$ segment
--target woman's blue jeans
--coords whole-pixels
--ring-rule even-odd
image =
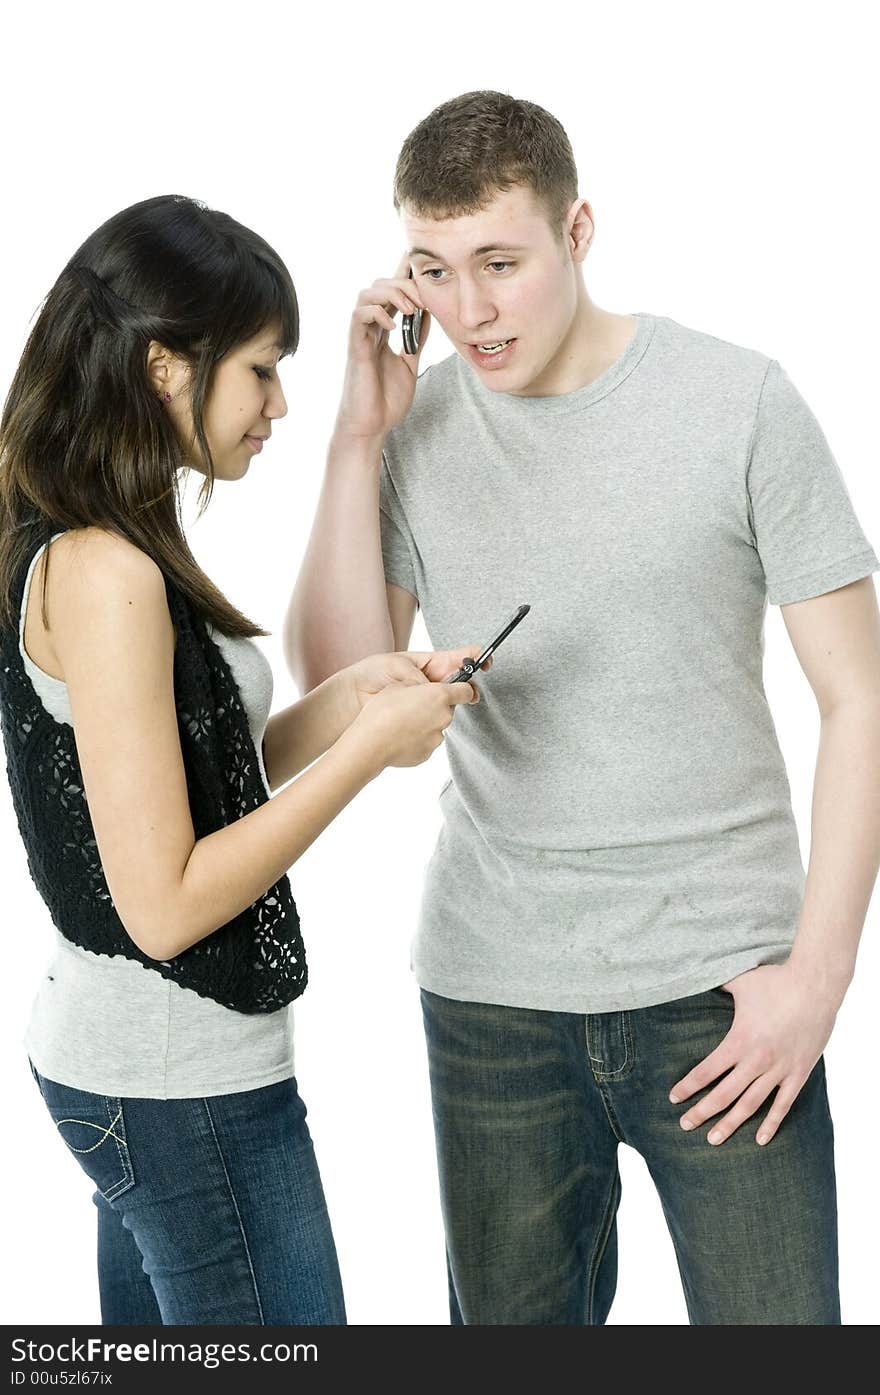
[[[582,1015],[455,1001],[422,991],[449,1270],[451,1315],[453,1324],[603,1325],[615,1294],[617,1275],[616,1213],[622,1193],[616,1153],[622,1141],[642,1154],[657,1189],[674,1245],[691,1324],[839,1324],[837,1217],[832,1124],[821,1057],[770,1144],[759,1146],[754,1138],[776,1092],[720,1146],[706,1143],[710,1122],[689,1133],[677,1122],[713,1085],[675,1106],[667,1099],[672,1086],[716,1047],[732,1025],[733,997],[721,987],[647,1008]]]
[[[93,1198],[98,1210],[98,1265],[102,1320],[105,1324],[270,1325],[345,1324],[346,1318],[336,1252],[303,1104],[293,1078],[259,1089],[212,1097],[165,1100],[103,1096],[62,1085],[41,1076],[31,1064],[31,1069],[63,1141],[97,1188]]]

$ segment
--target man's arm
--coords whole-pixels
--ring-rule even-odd
[[[799,662],[816,696],[821,716],[820,740],[813,789],[811,844],[804,899],[789,962],[811,978],[843,996],[854,970],[857,948],[880,863],[880,616],[872,577],[866,577],[829,593],[780,608]]]
[[[408,650],[415,617],[418,607],[418,601],[410,592],[393,583],[386,583],[387,602],[394,638],[394,651]]]
[[[390,430],[404,418],[414,397],[420,355],[427,338],[430,317],[424,313],[419,355],[396,355],[387,344],[397,310],[410,314],[418,306],[424,310],[416,284],[406,276],[409,258],[402,259],[396,279],[379,280],[359,295],[350,326],[345,380],[314,525],[285,620],[284,649],[289,668],[301,691],[306,692],[335,672],[370,654],[406,648],[412,623],[410,604],[386,589],[382,556],[379,511],[379,486],[383,444]]]
[[[670,1100],[676,1105],[718,1082],[679,1118],[680,1127],[691,1130],[720,1114],[707,1136],[711,1145],[723,1144],[776,1091],[755,1137],[761,1146],[773,1138],[823,1052],[854,971],[857,948],[880,862],[880,618],[873,581],[868,577],[819,596],[780,606],[795,652],[820,706],[821,730],[813,793],[811,846],[805,893],[793,946],[785,963],[760,965],[721,985],[734,996],[734,1023],[719,1045],[671,1088]]]
[[[321,493],[310,538],[284,622],[284,652],[291,674],[304,694],[334,673],[368,654],[392,651],[396,647],[390,618],[382,558],[379,516],[379,477],[382,443],[335,437],[330,446]]]

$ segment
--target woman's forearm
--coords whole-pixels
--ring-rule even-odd
[[[295,777],[332,746],[357,715],[349,697],[342,671],[332,675],[297,702],[271,716],[266,725],[263,740],[263,757],[270,789],[274,791]]]
[[[167,910],[151,956],[158,959],[170,958],[202,939],[249,907],[294,864],[348,803],[384,768],[381,758],[356,730],[350,728],[301,776],[265,804],[244,817],[198,840],[192,849]]]

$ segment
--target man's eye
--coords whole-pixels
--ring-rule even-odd
[[[512,266],[514,263],[507,261],[494,261],[488,264],[491,268],[504,270]]]
[[[258,377],[263,381],[270,381],[273,369],[268,369],[260,366],[254,366],[254,371]]]

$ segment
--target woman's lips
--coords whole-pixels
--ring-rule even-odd
[[[260,453],[262,450],[264,442],[267,438],[254,436],[246,434],[244,439],[251,447],[255,453]]]

